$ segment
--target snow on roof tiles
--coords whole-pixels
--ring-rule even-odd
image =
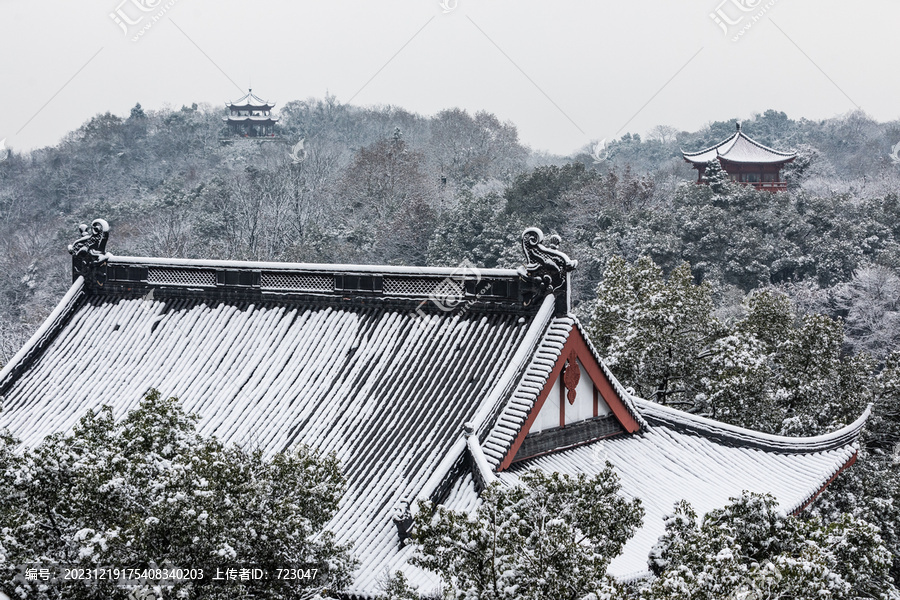
[[[787,513],[803,507],[840,470],[853,458],[857,449],[854,436],[859,434],[858,422],[835,435],[830,444],[806,453],[769,451],[742,445],[736,440],[714,439],[659,421],[653,421],[635,435],[618,435],[586,445],[516,463],[508,470],[497,475],[506,484],[514,483],[526,469],[535,468],[548,472],[597,474],[609,460],[620,478],[623,493],[630,498],[640,498],[646,512],[642,526],[626,545],[622,554],[611,562],[609,573],[624,581],[648,575],[647,554],[664,530],[663,516],[672,512],[674,503],[685,498],[701,515],[713,509],[722,507],[745,490],[773,494]],[[462,503],[472,492],[456,489],[461,498],[451,497],[447,503]],[[637,408],[643,413],[650,403],[640,402]],[[841,443],[841,435],[851,435],[853,441]],[[692,415],[683,415],[682,422],[692,421]]]
[[[253,107],[257,108],[264,107],[274,107],[275,103],[271,103],[260,98],[253,94],[252,95],[252,90],[234,102],[226,102],[226,105],[231,108],[236,108]]]
[[[742,131],[738,130],[731,136],[725,140],[711,147],[695,152],[682,152],[684,159],[695,164],[704,164],[716,158],[721,158],[732,162],[745,163],[779,163],[788,161],[796,157],[796,153],[779,151],[759,143],[745,135]]]
[[[519,271],[479,269],[480,296],[469,294],[466,269],[298,264],[134,258],[99,254],[72,263],[83,271],[52,315],[0,374],[0,427],[7,427],[27,445],[36,445],[47,433],[70,430],[87,409],[108,403],[120,417],[151,387],[182,399],[186,410],[200,414],[199,430],[220,439],[259,447],[270,454],[303,443],[338,454],[348,481],[348,489],[330,526],[340,541],[351,541],[361,562],[351,593],[372,596],[385,574],[401,568],[424,591],[438,588],[436,577],[407,564],[411,549],[400,547],[394,511],[416,499],[445,497],[447,506],[471,509],[477,504],[476,480],[462,465],[467,452],[475,459],[481,480],[488,480],[520,431],[572,332],[577,330],[640,429],[635,435],[627,433],[516,463],[497,477],[509,484],[524,468],[593,473],[601,467],[598,456],[608,456],[622,479],[624,493],[641,498],[648,513],[643,527],[610,569],[623,578],[646,571],[646,554],[662,530],[662,517],[677,499],[687,498],[702,512],[721,505],[744,489],[773,492],[790,511],[805,504],[855,455],[857,436],[866,416],[840,432],[804,440],[767,436],[665,408],[630,396],[606,368],[575,317],[561,313],[553,294],[525,307]],[[465,310],[415,312],[450,280],[466,298]]]
[[[25,363],[9,365],[1,374],[3,402],[0,424],[31,447],[51,432],[69,430],[87,410],[108,403],[118,417],[134,407],[150,387],[181,398],[186,410],[200,414],[199,430],[227,441],[258,446],[270,453],[301,443],[338,454],[349,485],[331,527],[340,541],[354,541],[354,552],[363,559],[354,588],[371,593],[387,565],[397,562],[398,533],[392,517],[401,501],[413,499],[446,465],[463,436],[463,424],[486,412],[482,404],[500,401],[496,386],[505,386],[522,365],[512,364],[529,354],[520,347],[537,342],[553,310],[552,296],[538,309],[486,308],[476,302],[463,314],[436,311],[422,317],[413,312],[414,301],[406,308],[352,302],[335,306],[306,296],[257,302],[211,300],[187,285],[156,290],[155,297],[87,290],[79,277],[48,326],[16,357]],[[446,270],[431,270],[432,275],[444,275]]]

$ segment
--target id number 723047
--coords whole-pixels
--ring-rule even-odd
[[[295,568],[277,568],[276,579],[290,580],[315,579],[318,569],[314,568],[309,569]]]

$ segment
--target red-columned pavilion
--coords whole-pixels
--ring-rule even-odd
[[[695,152],[682,152],[685,161],[690,163],[698,172],[698,183],[703,183],[702,178],[708,162],[717,158],[722,167],[731,177],[732,181],[753,185],[756,189],[774,192],[786,190],[788,184],[781,179],[780,172],[783,166],[796,158],[796,153],[779,151],[768,147],[752,139],[742,132],[740,123],[736,123],[736,133],[720,143],[706,149]]]
[[[245,137],[275,137],[274,127],[278,119],[270,115],[275,103],[267,102],[252,94],[251,88],[246,95],[234,102],[226,103],[230,111],[230,115],[224,119],[231,133]]]

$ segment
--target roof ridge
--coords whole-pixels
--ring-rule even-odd
[[[736,145],[741,138],[740,136],[740,132],[738,132],[737,135],[733,136],[716,147],[716,153],[717,157],[727,155]],[[723,151],[721,149],[723,148],[727,148]]]
[[[499,408],[490,420],[487,428],[480,433],[484,436],[482,445],[489,463],[494,468],[498,467],[511,446],[516,436],[527,419],[527,413],[532,409],[537,397],[549,378],[552,368],[552,363],[558,359],[574,324],[571,313],[563,316],[554,316],[547,321],[541,332],[540,339],[536,341],[526,359],[507,403]],[[561,330],[549,335],[553,328]]]
[[[754,145],[760,148],[773,153],[784,156],[796,156],[796,152],[785,152],[777,150],[761,143],[751,138],[742,132],[738,132],[742,138]]]
[[[318,263],[306,263],[263,261],[249,261],[229,259],[196,259],[153,257],[120,256],[107,253],[109,257],[109,264],[141,265],[167,267],[263,269],[286,271],[307,271],[415,275],[434,275],[447,276],[459,274],[459,267],[434,267],[366,264]],[[474,267],[480,274],[496,277],[518,277],[517,269],[486,268]]]
[[[493,388],[488,400],[483,403],[480,410],[474,415],[472,422],[476,431],[481,435],[485,426],[494,419],[503,406],[503,400],[510,398],[513,394],[521,375],[526,371],[534,355],[545,336],[547,330],[559,317],[554,317],[555,300],[554,295],[550,294],[544,298],[543,302],[531,325],[531,329],[523,339],[507,370]]]
[[[568,275],[578,264],[559,249],[559,235],[545,236],[539,228],[530,227],[523,232],[521,241],[526,263],[518,269],[479,268],[466,258],[455,267],[434,267],[358,264],[305,263],[115,256],[105,250],[110,228],[105,220],[97,219],[90,226],[79,225],[82,237],[68,248],[73,257],[73,274],[85,276],[85,288],[88,293],[146,294],[158,288],[169,296],[179,294],[204,295],[215,300],[254,299],[282,296],[292,299],[307,296],[339,298],[346,302],[419,303],[413,308],[418,315],[434,310],[462,312],[474,307],[534,314],[541,299],[553,294],[556,298],[555,312],[560,315],[568,310],[570,298],[570,280]]]
[[[864,412],[852,423],[830,433],[807,437],[791,437],[764,433],[714,420],[706,417],[685,412],[633,396],[634,403],[644,417],[651,421],[686,430],[745,446],[750,445],[758,448],[786,453],[814,453],[832,450],[856,443],[862,429],[871,413],[872,405],[868,405]]]
[[[709,151],[716,150],[723,145],[737,136],[741,132],[736,132],[724,140],[713,145],[698,151],[694,152],[686,152],[682,149],[683,156],[693,156],[700,155]]]

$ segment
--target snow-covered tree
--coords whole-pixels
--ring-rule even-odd
[[[707,183],[712,191],[718,194],[725,192],[727,188],[727,184],[731,181],[729,175],[722,167],[718,159],[714,159],[707,162],[702,178],[703,182]]]
[[[694,285],[689,264],[683,262],[666,279],[661,268],[647,257],[640,258],[632,265],[615,256],[608,262],[605,276],[597,289],[597,298],[589,330],[605,361],[617,376],[636,389],[640,396],[665,404],[693,407],[703,374],[702,368],[720,327],[712,315],[713,306],[709,285]]]
[[[651,553],[650,566],[658,577],[641,591],[641,600],[719,600],[723,598],[789,598],[796,600],[875,598],[893,600],[900,598],[889,574],[891,555],[883,545],[877,527],[846,514],[827,526],[817,519],[803,520],[780,512],[773,496],[746,492],[722,509],[712,511],[698,522],[697,514],[687,502],[678,503],[666,522],[666,531]]]
[[[544,231],[562,229],[566,222],[566,216],[570,208],[566,203],[566,195],[598,180],[597,171],[586,169],[582,163],[570,163],[560,167],[555,165],[535,168],[530,172],[519,175],[504,192],[506,215],[517,216],[524,220],[541,227]]]
[[[900,277],[895,271],[883,266],[865,266],[856,271],[851,281],[835,286],[833,292],[835,307],[845,318],[848,337],[847,342],[851,349],[857,352],[864,351],[882,358],[891,351],[900,348]]]
[[[346,243],[346,260],[372,260],[373,253],[386,263],[397,264],[420,264],[424,261],[428,243],[435,226],[435,209],[438,203],[437,180],[426,174],[424,154],[410,148],[399,129],[395,128],[391,137],[359,149],[336,185],[335,193],[340,209],[339,218],[331,225],[339,228],[340,236]],[[405,239],[399,241],[392,238],[401,234]]]
[[[784,295],[771,290],[762,290],[748,296],[745,302],[747,315],[728,326],[729,334],[717,340],[710,355],[706,383],[710,410],[715,418],[750,428],[788,435],[817,435],[854,421],[873,398],[875,382],[875,362],[866,354],[845,356],[842,351],[844,336],[842,323],[823,315],[814,314],[798,317],[791,301]]]
[[[420,600],[421,596],[415,587],[411,586],[402,571],[396,571],[380,581],[379,585],[381,592],[379,596],[379,600]]]
[[[864,431],[858,460],[854,467],[843,472],[808,510],[810,514],[821,517],[826,522],[836,521],[849,514],[878,525],[883,541],[893,555],[892,575],[896,581],[900,581],[900,352],[895,352],[887,357],[884,367],[875,379],[873,413]]]
[[[413,538],[416,550],[413,563],[440,574],[445,586],[444,598],[475,600],[525,599],[544,600],[579,600],[595,593],[595,598],[616,594],[616,585],[606,574],[607,567],[641,523],[643,512],[639,499],[627,500],[619,495],[620,484],[609,464],[595,477],[552,474],[530,471],[522,475],[520,484],[508,486],[496,481],[483,491],[480,505],[472,515],[423,502],[415,521]]]
[[[478,197],[465,190],[459,194],[459,204],[443,213],[428,246],[428,265],[455,266],[466,260],[480,267],[514,267],[521,264],[521,235],[527,225],[517,217],[502,213],[504,200],[493,193]]]
[[[752,336],[731,333],[718,339],[713,343],[706,362],[707,370],[701,381],[703,388],[703,404],[714,418],[757,430],[770,431],[776,428],[778,421],[778,413],[774,395],[770,393],[771,383],[775,375],[768,357],[760,341]]]
[[[184,413],[175,398],[163,399],[152,390],[136,409],[117,422],[108,407],[88,412],[70,434],[52,434],[36,447],[13,453],[14,442],[5,437],[0,445],[0,515],[0,589],[13,599],[96,599],[125,598],[129,591],[113,580],[28,581],[16,566],[37,563],[49,569],[115,567],[143,569],[155,566],[202,570],[202,579],[175,581],[171,591],[192,598],[233,598],[249,592],[255,598],[280,599],[319,589],[338,589],[347,584],[355,561],[324,527],[337,508],[344,483],[335,457],[320,455],[304,447],[271,458],[197,434],[194,417]],[[267,569],[272,576],[278,568],[302,567],[309,569],[310,578],[290,581],[269,576],[266,580],[213,582],[217,569],[246,566]],[[150,588],[155,582],[145,580],[142,585]]]
[[[525,169],[525,161],[529,151],[519,142],[517,128],[510,122],[501,123],[494,115],[480,110],[473,117],[462,109],[454,108],[441,111],[430,120],[429,127],[431,133],[428,148],[430,159],[439,172],[447,176],[451,183],[468,188],[479,182],[494,179],[507,182]]]
[[[620,380],[645,398],[706,413],[714,418],[745,427],[787,435],[818,435],[854,421],[873,398],[875,364],[867,354],[844,356],[842,350],[844,336],[841,322],[820,314],[798,317],[788,297],[769,289],[750,294],[745,301],[745,316],[721,323],[714,317],[710,285],[693,283],[690,266],[684,263],[665,278],[661,268],[645,257],[630,265],[618,257],[609,260],[604,280],[599,284],[589,332],[605,361]]]

